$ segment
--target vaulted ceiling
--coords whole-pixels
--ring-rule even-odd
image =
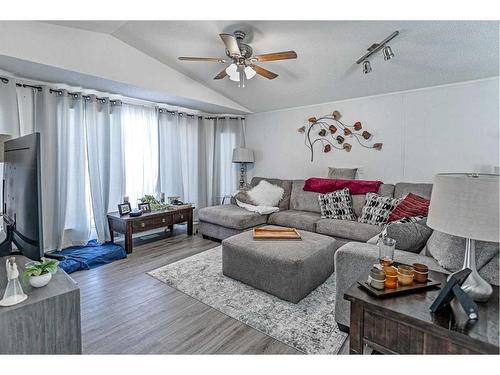
[[[240,22],[218,21],[54,21],[55,24],[95,31],[111,35],[253,111],[258,112],[412,89],[495,76],[499,75],[499,22],[453,21],[248,21]],[[254,55],[278,51],[295,50],[299,59],[261,63],[263,67],[279,74],[278,78],[271,80],[258,76],[248,81],[245,88],[238,88],[236,83],[228,79],[218,80],[212,79],[224,66],[218,63],[178,61],[177,56],[202,56],[225,57],[224,48],[218,33],[244,30],[248,36],[247,42],[253,47]],[[382,40],[396,29],[401,33],[390,44],[396,56],[389,61],[384,61],[380,53],[371,60],[373,71],[369,74],[363,74],[360,66],[354,63],[372,44]]]

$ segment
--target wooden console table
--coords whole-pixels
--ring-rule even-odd
[[[193,213],[194,207],[190,206],[182,206],[171,210],[166,210],[144,213],[140,216],[136,217],[131,217],[127,215],[120,216],[118,212],[114,212],[107,215],[108,219],[109,228],[111,236],[111,241],[114,242],[114,231],[125,235],[125,249],[127,253],[132,253],[133,244],[132,239],[133,234],[163,227],[167,227],[172,231],[173,225],[178,223],[187,222],[187,235],[193,235]]]
[[[434,289],[418,293],[383,299],[379,299],[372,297],[358,287],[357,282],[345,293],[344,298],[351,302],[350,323],[350,354],[363,354],[363,349],[366,345],[384,354],[499,354],[499,288],[494,285],[492,295],[487,303],[477,303],[479,308],[479,318],[476,322],[468,323],[465,314],[458,303],[454,300],[451,305],[435,314],[430,313],[430,306],[439,293],[440,289]],[[447,275],[437,272],[429,271],[429,279],[445,283]]]

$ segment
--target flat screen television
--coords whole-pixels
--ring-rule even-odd
[[[42,234],[41,185],[40,150],[40,133],[35,133],[6,141],[4,145],[3,202],[3,213],[4,227],[7,237],[0,245],[0,256],[12,254],[14,244],[18,251],[30,259],[39,260],[44,255]]]

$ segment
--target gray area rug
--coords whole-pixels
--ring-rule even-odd
[[[221,246],[217,247],[149,272],[148,274],[161,281],[210,306],[304,353],[311,354],[336,354],[340,349],[347,335],[339,330],[335,322],[334,312],[335,296],[335,279],[334,274],[314,291],[297,304],[290,303],[225,276],[222,273],[222,255]]]

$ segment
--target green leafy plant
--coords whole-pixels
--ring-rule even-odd
[[[164,209],[168,209],[171,205],[161,203],[152,195],[145,195],[141,200],[142,203],[149,203],[150,206],[152,211],[156,211]]]
[[[59,263],[57,260],[49,259],[44,259],[38,263],[31,264],[27,267],[23,273],[23,280],[27,281],[31,276],[39,276],[48,273],[52,273],[56,270]]]

